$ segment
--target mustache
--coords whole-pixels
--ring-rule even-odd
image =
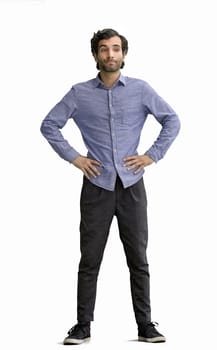
[[[116,62],[116,60],[112,59],[108,59],[104,62],[108,63],[106,62]]]

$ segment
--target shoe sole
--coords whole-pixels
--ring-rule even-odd
[[[64,340],[63,344],[66,345],[70,345],[74,344],[77,345],[81,344],[85,342],[89,342],[91,338],[90,337],[88,338],[82,339],[70,338],[72,339],[68,338],[64,339]]]
[[[140,341],[151,343],[159,343],[166,342],[166,338],[163,336],[156,337],[152,338],[146,338],[139,336],[138,339]]]

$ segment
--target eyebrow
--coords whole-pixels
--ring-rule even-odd
[[[104,47],[108,47],[108,45],[104,44],[100,45],[99,44],[99,48]],[[121,47],[121,45],[117,44],[113,44],[112,47]]]

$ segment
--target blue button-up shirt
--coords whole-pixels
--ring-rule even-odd
[[[144,170],[134,175],[135,169],[129,171],[123,164],[123,159],[128,156],[137,155],[137,149],[139,144],[141,131],[149,113],[152,114],[161,125],[162,127],[158,137],[150,148],[144,152],[156,162],[162,158],[179,132],[180,126],[179,118],[172,108],[158,95],[148,83],[142,80],[126,77],[121,74],[119,78],[111,88],[106,87],[100,79],[99,76],[86,82],[75,84],[70,90],[54,108],[49,113],[43,121],[41,127],[42,133],[56,152],[65,160],[71,162],[80,155],[64,138],[60,130],[64,127],[68,119],[72,118],[79,128],[88,151],[87,156],[92,159],[98,160],[102,165],[99,169],[100,175],[95,178],[91,176],[90,181],[96,185],[105,189],[113,191],[115,187],[116,178],[118,173],[125,189],[137,182],[144,175]]]

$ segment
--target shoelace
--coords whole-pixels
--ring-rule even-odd
[[[152,322],[148,323],[148,325],[154,327],[159,326],[158,322]]]
[[[68,335],[70,335],[74,332],[81,330],[83,333],[84,331],[83,327],[85,327],[78,324],[77,324],[71,328],[68,332]]]
[[[77,323],[76,325],[71,328],[68,332],[68,336],[69,335],[73,334],[71,333],[81,328]]]
[[[145,324],[140,324],[139,328],[140,327],[143,327],[141,328],[145,327],[145,328],[149,327],[153,327],[153,328],[159,325],[158,322],[150,322],[152,321],[149,322]]]

